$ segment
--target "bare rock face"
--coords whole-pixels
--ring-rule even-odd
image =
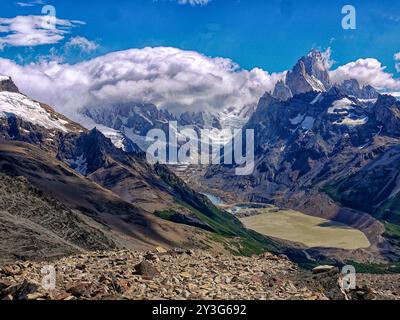
[[[292,69],[286,75],[285,79],[278,81],[272,94],[273,97],[281,101],[286,101],[292,98],[293,96],[310,92],[326,92],[332,87],[328,70],[329,70],[329,62],[327,57],[322,53],[317,50],[312,50],[309,54],[301,58]]]
[[[400,136],[400,105],[394,97],[386,95],[381,95],[378,99],[375,110],[375,114],[377,121],[381,123],[384,127],[386,133],[391,136]]]
[[[293,96],[291,91],[289,87],[283,82],[285,81],[280,80],[276,85],[274,91],[272,95],[273,97],[279,100],[285,101],[289,99]]]
[[[379,95],[379,94],[373,87],[369,85],[365,86],[360,85],[360,83],[355,79],[349,79],[351,80],[346,80],[342,83],[336,86],[341,94],[344,95],[352,96],[356,97],[360,99],[377,99]]]
[[[328,62],[322,53],[316,50],[312,50],[307,56],[301,58],[290,72],[289,71],[286,77],[286,84],[290,89],[293,95],[314,91],[321,91],[319,92],[327,91],[331,86],[328,70]]]
[[[0,75],[0,92],[2,91],[6,91],[10,92],[19,93],[19,90],[11,78],[12,77],[8,77]]]

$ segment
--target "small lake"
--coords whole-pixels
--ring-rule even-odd
[[[204,195],[216,206],[221,206],[225,204],[223,200],[220,198],[214,195],[207,193],[203,193],[203,195]]]

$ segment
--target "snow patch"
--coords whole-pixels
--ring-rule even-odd
[[[364,125],[368,122],[369,118],[367,117],[357,119],[353,119],[349,117],[346,117],[342,119],[342,120],[334,122],[333,124],[338,125],[344,125],[352,127],[353,126],[357,126]]]
[[[322,93],[323,92],[319,93],[316,97],[311,103],[313,105],[322,101],[323,99]]]
[[[64,126],[66,121],[55,118],[48,112],[37,103],[22,94],[10,92],[0,92],[0,118],[8,118],[11,114],[23,120],[47,129],[56,129],[65,132],[70,131]]]
[[[326,90],[325,87],[321,81],[319,80],[314,76],[307,76],[306,79],[310,86],[312,87],[313,91],[322,92],[324,92]]]
[[[0,73],[0,82],[5,81],[6,81],[10,80],[10,77],[9,76],[1,75]]]
[[[342,98],[344,99],[336,100],[328,110],[328,114],[343,114],[348,112],[346,111],[353,109],[354,107],[354,103],[347,98]]]
[[[307,130],[311,130],[313,127],[315,122],[315,118],[311,117],[312,116],[307,116],[303,121],[301,125],[303,129]]]
[[[305,115],[304,114],[302,115],[303,114],[298,114],[295,118],[289,119],[292,125],[297,125],[301,123],[304,119]]]
[[[110,139],[114,146],[125,151],[126,151],[125,145],[124,142],[125,139],[121,132],[120,132],[109,127],[104,126],[102,125],[96,124],[96,127],[105,137]]]

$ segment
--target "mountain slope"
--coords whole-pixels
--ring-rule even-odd
[[[45,105],[34,101],[21,94],[2,91],[0,102],[0,173],[10,177],[23,177],[38,190],[89,221],[90,225],[99,226],[108,241],[119,248],[128,248],[140,250],[162,246],[166,248],[177,247],[196,247],[219,251],[229,251],[246,254],[259,253],[269,248],[272,242],[264,237],[252,236],[236,221],[236,229],[242,231],[238,234],[225,232],[213,227],[214,223],[228,214],[216,208],[209,202],[204,202],[201,207],[192,207],[192,201],[202,202],[204,197],[185,187],[190,193],[179,194],[180,186],[174,186],[164,179],[160,172],[146,162],[144,154],[136,151],[128,152],[115,146],[112,142],[96,129],[89,131],[74,123]],[[158,212],[174,212],[175,219],[167,219]],[[62,214],[53,211],[53,218],[58,224]],[[14,215],[14,224],[20,224],[21,215]],[[206,212],[213,212],[213,216],[206,218]],[[169,170],[165,169],[168,175],[175,176]],[[78,246],[77,250],[91,249]],[[66,229],[73,232],[74,226]],[[72,250],[64,249],[67,254]],[[42,227],[51,232],[47,226]],[[171,220],[178,223],[173,223],[165,220]]]
[[[79,211],[71,209],[53,198],[46,196],[26,179],[21,177],[11,177],[0,175],[0,236],[1,240],[0,253],[0,264],[20,259],[25,260],[29,259],[54,258],[87,250],[103,250],[116,248],[115,243],[106,236],[102,226],[89,219]]]
[[[111,192],[88,180],[76,173],[62,162],[50,158],[37,147],[22,142],[2,142],[0,146],[0,172],[12,177],[21,176],[25,177],[37,188],[47,196],[56,199],[70,209],[79,211],[86,216],[105,227],[111,239],[121,247],[141,249],[151,248],[160,245],[167,247],[184,246],[190,246],[191,241],[200,243],[208,238],[201,233],[181,225],[175,225],[162,220],[124,201]]]

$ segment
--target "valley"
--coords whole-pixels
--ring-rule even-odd
[[[371,244],[363,232],[342,223],[305,214],[299,211],[288,209],[281,209],[275,206],[257,203],[249,203],[227,204],[219,197],[211,194],[205,194],[215,205],[226,210],[236,216],[243,223],[245,227],[266,236],[299,244],[307,248],[325,248],[351,250],[370,248]]]

